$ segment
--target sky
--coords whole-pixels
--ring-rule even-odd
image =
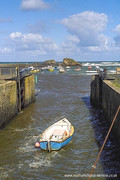
[[[65,58],[72,58],[78,61],[120,61],[120,0],[0,0],[0,62],[37,62],[54,59],[56,61],[61,61]]]

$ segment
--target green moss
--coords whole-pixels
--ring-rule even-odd
[[[120,82],[112,82],[116,87],[120,88]]]

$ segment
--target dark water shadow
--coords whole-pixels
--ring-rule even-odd
[[[102,164],[105,175],[106,175],[110,176],[105,178],[111,180],[113,179],[118,180],[120,179],[120,141],[119,143],[118,138],[112,129],[111,132],[109,136],[102,152],[100,158],[101,164]],[[90,116],[90,120],[94,129],[95,137],[96,142],[99,148],[100,150],[101,148],[103,143],[109,129],[110,125],[110,123],[105,119],[103,115],[102,110],[99,109],[99,110],[93,107],[92,106],[90,102],[90,98],[89,96],[87,97],[82,97],[83,101],[86,105],[89,110]]]

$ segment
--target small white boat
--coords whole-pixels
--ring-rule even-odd
[[[81,70],[80,66],[79,68],[74,69],[74,71],[81,71]]]
[[[30,72],[31,73],[36,73],[40,71],[38,68],[34,68],[32,65],[30,68],[29,66]]]
[[[71,67],[70,66],[66,66],[66,69],[70,69]]]
[[[65,73],[65,69],[62,67],[60,67],[59,70],[60,73]]]
[[[35,145],[36,148],[40,148],[44,150],[48,150],[49,152],[53,150],[59,150],[70,142],[72,138],[74,132],[74,128],[69,121],[65,118],[64,118],[59,121],[55,123],[46,129],[40,136],[39,142],[36,142]]]

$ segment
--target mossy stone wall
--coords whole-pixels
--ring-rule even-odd
[[[3,82],[5,83],[0,84],[0,129],[6,125],[18,112],[18,102],[17,89],[17,85],[16,81],[6,81],[8,82]]]

